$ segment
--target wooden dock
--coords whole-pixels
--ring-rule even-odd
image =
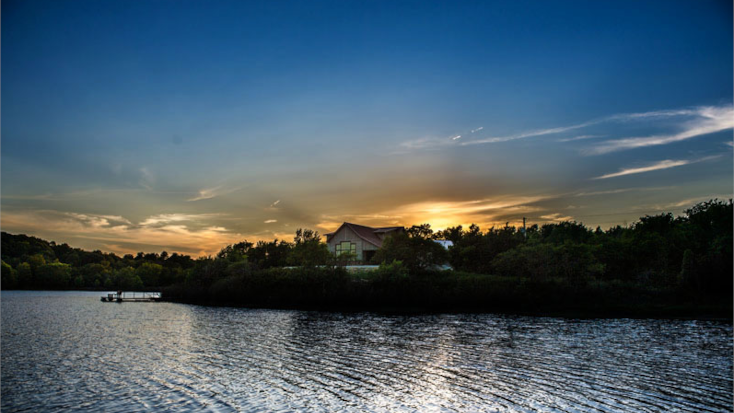
[[[125,302],[155,302],[160,301],[162,296],[160,292],[125,292],[119,291],[116,293],[109,293],[101,297],[101,302],[116,302],[120,303]]]

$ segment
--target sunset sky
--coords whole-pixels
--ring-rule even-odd
[[[344,221],[380,226],[430,223],[435,229],[474,222],[481,226],[531,224],[575,220],[596,228],[630,224],[643,215],[669,211],[677,215],[698,201],[733,197],[732,1],[595,2],[449,1],[382,2],[370,1],[2,1],[2,51],[1,230],[29,234],[73,246],[119,253],[177,251],[197,256],[214,253],[229,242],[278,238],[290,240],[299,226],[329,233]]]

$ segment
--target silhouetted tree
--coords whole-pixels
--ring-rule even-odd
[[[429,223],[425,223],[420,225],[414,225],[406,231],[409,236],[415,238],[425,238],[423,239],[432,238],[433,232]]]
[[[225,259],[231,262],[236,262],[246,260],[249,252],[253,246],[253,243],[249,242],[247,240],[231,245],[229,245],[222,249],[217,255],[217,259]]]
[[[374,261],[380,263],[389,264],[395,261],[400,261],[410,272],[422,271],[437,266],[445,264],[448,260],[448,254],[444,247],[431,239],[420,236],[411,236],[402,232],[393,235],[385,239],[382,246],[375,254]]]
[[[296,232],[293,248],[290,252],[288,260],[289,264],[297,266],[310,267],[329,264],[332,260],[332,255],[325,244],[321,243],[321,239],[318,233],[312,230],[299,228]]]

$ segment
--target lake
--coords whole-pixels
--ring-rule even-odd
[[[690,320],[619,319],[576,319],[479,314],[385,315],[369,313],[341,313],[209,307],[170,303],[101,303],[99,292],[42,292],[2,291],[1,402],[2,412],[25,411],[322,411],[386,412],[403,411],[464,411],[519,412],[544,411],[590,412],[603,411],[650,411],[719,412],[732,410],[732,326],[729,322]]]

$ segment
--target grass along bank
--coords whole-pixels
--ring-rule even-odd
[[[427,271],[417,274],[409,274],[401,264],[383,265],[376,271],[350,274],[342,268],[319,268],[271,269],[224,277],[208,287],[191,284],[177,284],[163,289],[164,299],[179,302],[260,308],[406,312],[498,312],[537,315],[640,317],[710,317],[731,319],[732,311],[731,300],[707,296],[692,296],[686,289],[671,287],[660,287],[618,280],[571,280],[560,278],[537,279],[478,274],[455,271]]]

